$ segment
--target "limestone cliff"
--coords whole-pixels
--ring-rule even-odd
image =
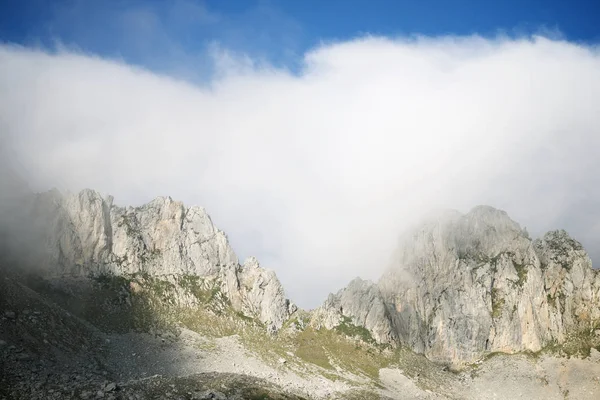
[[[30,252],[30,263],[40,266],[38,271],[48,278],[94,276],[106,274],[119,276],[140,274],[176,283],[179,276],[192,276],[205,278],[219,285],[234,309],[265,324],[270,332],[277,331],[295,310],[295,306],[287,300],[282,287],[274,272],[260,267],[253,257],[241,266],[224,233],[217,229],[204,209],[196,206],[188,207],[168,197],[160,197],[143,206],[123,208],[114,205],[112,197],[103,198],[99,193],[91,190],[65,195],[55,190],[31,197],[25,201],[29,238],[44,247],[38,252]]]
[[[563,231],[552,231],[535,241],[504,212],[487,206],[478,206],[465,215],[451,211],[431,217],[402,236],[393,263],[377,283],[356,279],[338,293],[330,295],[323,305],[312,313],[311,325],[316,328],[331,329],[353,325],[361,329],[337,329],[344,332],[367,333],[369,340],[392,346],[405,345],[433,360],[458,364],[475,361],[487,353],[537,351],[547,346],[566,344],[574,338],[600,338],[600,276],[591,266],[591,261],[582,246]],[[4,210],[0,234],[9,229],[11,241],[1,240],[0,245],[26,250],[19,256],[48,278],[82,277],[107,275],[140,277],[132,285],[159,279],[171,283],[179,305],[185,306],[194,302],[184,284],[202,285],[203,290],[217,289],[229,308],[263,323],[269,332],[278,331],[297,309],[287,298],[275,272],[261,268],[254,257],[240,264],[224,233],[216,228],[204,208],[186,206],[167,197],[160,197],[141,207],[117,207],[110,196],[106,198],[91,190],[65,195],[55,190],[33,196],[23,196],[11,211]]]
[[[372,336],[378,343],[387,344],[396,344],[399,336],[392,326],[389,312],[379,289],[374,283],[356,278],[345,288],[341,290],[336,294],[330,294],[323,306],[314,311],[311,323],[318,329],[322,327],[332,329],[345,322],[344,317],[348,318],[350,323],[357,326],[361,326],[368,329]]]
[[[345,289],[330,297],[316,313],[317,319],[326,316],[326,327],[333,327],[342,315],[351,318],[353,323],[368,328],[377,342],[404,344],[434,360],[455,363],[472,362],[489,352],[504,352],[537,351],[548,345],[565,343],[573,335],[593,335],[600,323],[600,274],[591,268],[591,261],[582,246],[563,231],[548,232],[542,239],[532,241],[527,233],[504,212],[487,206],[478,206],[465,215],[455,212],[447,212],[430,219],[403,236],[395,256],[395,262],[375,285],[357,285],[354,281]]]

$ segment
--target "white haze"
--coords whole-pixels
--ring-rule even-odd
[[[516,39],[502,38],[457,37],[396,39],[369,37],[347,42],[324,45],[305,54],[303,70],[296,74],[223,51],[213,53],[218,76],[202,87],[112,61],[64,50],[51,54],[39,50],[0,46],[0,120],[4,149],[10,149],[35,190],[55,188],[74,191],[86,187],[114,195],[120,205],[139,205],[161,194],[206,207],[216,224],[227,233],[240,258],[256,254],[262,265],[277,272],[291,298],[303,306],[314,307],[357,275],[376,280],[387,264],[398,234],[418,217],[434,208],[455,208],[465,212],[477,204],[489,204],[505,210],[535,236],[549,229],[565,228],[595,256],[600,254],[600,58],[598,49],[540,37]]]

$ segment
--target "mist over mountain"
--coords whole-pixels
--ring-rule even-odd
[[[515,400],[600,400],[600,50],[600,5],[588,0],[564,2],[514,1],[342,1],[198,0],[146,1],[29,0],[0,2],[0,400]]]
[[[141,205],[160,195],[207,207],[216,223],[226,231],[241,258],[256,255],[262,264],[276,271],[292,297],[305,307],[314,307],[327,295],[357,276],[376,280],[387,267],[400,234],[434,208],[453,208],[465,213],[477,204],[491,204],[508,212],[536,237],[560,226],[582,242],[594,261],[599,253],[598,183],[598,125],[595,106],[600,95],[599,58],[597,47],[544,37],[441,37],[393,38],[366,36],[349,41],[324,44],[304,52],[299,70],[293,72],[222,49],[206,57],[220,72],[208,81],[189,83],[118,61],[90,55],[65,47],[52,51],[8,45],[0,47],[0,114],[3,150],[11,154],[11,165],[36,192],[56,188],[74,193],[90,186],[104,195],[113,194],[119,204]]]
[[[563,230],[554,230],[535,240],[503,211],[487,206],[477,206],[465,215],[452,210],[434,214],[403,235],[387,270],[376,283],[357,278],[335,294],[331,293],[316,310],[304,310],[289,299],[274,270],[263,268],[254,256],[240,262],[225,233],[216,227],[204,207],[188,206],[169,197],[159,197],[139,207],[124,207],[90,189],[75,193],[53,191],[23,194],[3,215],[0,266],[0,394],[13,398],[160,398],[176,396],[187,399],[297,399],[304,398],[461,399],[510,398],[516,394],[530,398],[559,398],[567,391],[583,399],[598,396],[596,375],[600,370],[600,276],[580,243]]]

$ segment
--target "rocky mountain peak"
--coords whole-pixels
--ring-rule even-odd
[[[402,236],[392,264],[376,285],[367,285],[355,280],[324,303],[318,314],[327,316],[327,326],[332,326],[344,316],[370,330],[376,340],[382,343],[392,341],[409,346],[435,360],[453,363],[472,362],[488,352],[538,351],[551,343],[564,343],[569,340],[567,332],[589,331],[589,326],[600,326],[600,274],[591,268],[591,262],[582,246],[564,231],[552,231],[533,243],[526,231],[503,211],[489,206],[477,206],[464,215],[457,212],[445,212],[432,216]],[[365,315],[377,315],[380,320],[367,322]]]
[[[555,230],[546,233],[543,237],[534,241],[534,245],[539,256],[541,257],[543,264],[547,264],[551,260],[555,261],[562,259],[565,264],[572,264],[573,259],[567,257],[572,256],[587,257],[587,254],[581,243],[574,239],[564,230]]]
[[[138,207],[120,207],[113,204],[113,197],[105,197],[95,191],[87,189],[77,193],[63,194],[56,190],[40,194],[34,197],[21,223],[30,226],[29,231],[36,233],[36,241],[45,244],[43,254],[38,255],[37,265],[44,266],[37,271],[44,276],[54,278],[98,276],[105,275],[127,277],[141,276],[168,281],[171,286],[183,279],[200,278],[205,281],[216,282],[235,310],[266,325],[270,332],[277,331],[295,310],[295,306],[286,299],[284,290],[273,271],[263,269],[254,257],[249,258],[242,266],[230,245],[226,235],[216,227],[204,208],[196,206],[188,207],[170,197],[158,197],[148,203]],[[183,297],[174,301],[188,301]]]
[[[461,219],[461,224],[466,231],[472,236],[479,236],[483,237],[490,236],[493,238],[500,238],[504,236],[516,235],[521,236],[526,236],[525,233],[518,223],[512,220],[506,212],[489,206],[480,205],[473,208]]]
[[[260,268],[259,262],[256,257],[252,256],[251,256],[246,259],[245,260],[243,264],[244,268],[251,269],[255,269]]]

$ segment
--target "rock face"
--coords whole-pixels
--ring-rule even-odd
[[[43,258],[43,267],[39,271],[48,277],[83,276],[110,274],[119,276],[141,274],[173,281],[173,277],[188,275],[217,280],[228,297],[234,309],[250,317],[257,318],[272,331],[277,331],[296,309],[285,297],[283,289],[274,272],[261,268],[253,257],[241,266],[224,233],[217,229],[204,209],[200,207],[188,207],[167,197],[159,197],[144,206],[123,208],[115,206],[110,196],[105,199],[95,191],[85,190],[77,194],[63,195],[55,190],[34,196],[27,205],[31,236],[36,235],[36,243],[44,243],[43,251],[30,256]]]
[[[235,265],[229,265],[224,270],[224,276],[225,290],[234,308],[241,311],[247,315],[256,316],[262,322],[267,323],[267,329],[271,332],[278,330],[289,317],[297,310],[296,306],[287,299],[283,289],[274,271],[265,269],[260,267],[256,258],[251,257],[244,262],[243,266]]]
[[[349,318],[352,324],[367,328],[378,343],[389,344],[397,344],[398,337],[397,332],[392,328],[390,315],[387,309],[382,295],[377,285],[371,282],[356,278],[345,288],[341,290],[336,294],[330,294],[324,305],[315,311],[311,322],[317,329],[323,327],[327,329],[332,329],[344,322],[344,317]]]
[[[238,264],[237,257],[229,245],[226,235],[215,227],[204,209],[199,207],[186,207],[170,198],[160,197],[141,207],[120,208],[114,205],[112,197],[105,199],[92,190],[84,190],[78,194],[64,196],[56,191],[47,192],[37,196],[33,203],[34,211],[41,217],[37,222],[45,229],[46,247],[46,257],[55,268],[48,271],[61,275],[71,275],[107,273],[122,274],[145,273],[155,276],[178,274],[205,276],[218,274],[221,266]]]
[[[582,246],[563,231],[548,232],[542,239],[532,241],[527,233],[504,212],[487,206],[478,206],[465,215],[455,212],[447,212],[430,219],[403,237],[395,256],[395,262],[375,286],[354,281],[345,289],[330,297],[316,313],[323,320],[326,327],[334,327],[342,316],[350,317],[354,323],[369,329],[378,342],[404,344],[434,360],[457,364],[474,361],[489,352],[537,351],[548,345],[565,343],[571,335],[588,334],[598,327],[600,320],[600,274],[591,268],[591,261]]]

